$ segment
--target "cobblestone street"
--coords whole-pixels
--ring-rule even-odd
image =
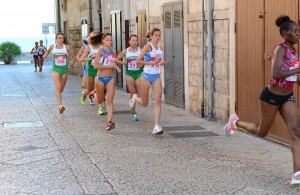
[[[274,194],[300,194],[300,188],[290,186],[290,180],[293,172],[292,165],[291,153],[288,147],[238,131],[233,137],[226,137],[223,132],[223,124],[200,118],[182,109],[163,104],[162,109],[161,125],[165,131],[164,136],[156,137],[151,135],[153,124],[153,103],[151,100],[147,108],[136,106],[140,121],[136,122],[131,121],[131,115],[128,105],[129,95],[123,90],[117,88],[115,99],[115,112],[113,120],[117,127],[111,131],[105,131],[106,116],[97,116],[97,106],[81,105],[80,100],[81,91],[80,84],[81,78],[76,76],[69,76],[63,95],[63,104],[66,109],[64,114],[60,115],[56,101],[54,86],[51,76],[51,64],[46,64],[42,73],[35,72],[32,64],[24,65],[0,65],[0,139],[0,194],[6,195],[15,194],[83,194],[128,195],[176,194],[180,195],[193,194],[197,195],[208,194],[251,194],[255,195]]]

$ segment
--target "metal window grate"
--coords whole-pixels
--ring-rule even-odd
[[[181,11],[174,11],[174,28],[180,28],[181,26]]]
[[[165,28],[171,28],[171,12],[165,12]]]

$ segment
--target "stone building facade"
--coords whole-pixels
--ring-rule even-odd
[[[81,45],[81,19],[86,18],[91,29],[106,32],[111,32],[112,22],[111,18],[114,10],[121,10],[121,19],[122,49],[126,44],[125,34],[126,24],[125,20],[129,20],[129,34],[137,34],[142,32],[138,27],[140,19],[138,14],[143,12],[145,21],[146,32],[155,27],[162,29],[162,37],[161,44],[164,48],[164,40],[168,35],[164,33],[164,11],[165,5],[176,3],[182,3],[183,40],[182,45],[184,52],[183,56],[184,86],[184,108],[197,115],[201,116],[202,88],[202,81],[204,81],[204,115],[208,117],[208,89],[207,56],[208,44],[207,19],[208,17],[207,0],[204,0],[205,20],[205,27],[204,32],[205,40],[203,44],[202,39],[202,0],[184,0],[180,1],[168,0],[155,1],[145,0],[62,0],[56,0],[57,21],[60,25],[62,30],[68,35],[68,38],[76,54]],[[212,5],[213,13],[213,31],[212,35],[213,39],[212,78],[212,115],[214,119],[225,121],[229,114],[235,111],[235,31],[235,0],[214,0]],[[202,78],[202,58],[204,58],[204,78]],[[129,1],[129,13],[124,13],[126,10],[125,5]],[[80,63],[75,70],[75,75],[80,73]],[[163,67],[161,77],[163,82],[165,76]],[[204,48],[205,56],[202,56],[202,48]],[[162,86],[166,87],[164,81]]]

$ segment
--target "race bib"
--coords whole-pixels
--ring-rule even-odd
[[[128,62],[128,70],[140,70],[140,68],[136,62],[137,59],[129,59],[127,60]]]
[[[65,66],[67,63],[67,56],[65,55],[55,55],[55,65],[58,66]]]
[[[297,80],[298,74],[293,74],[295,75],[292,75],[286,78],[286,81],[291,81],[296,82]],[[289,71],[290,70],[291,70],[295,69],[299,67],[299,62],[297,61],[293,61],[291,64]]]
[[[156,54],[155,57],[151,57],[150,61],[152,62],[156,59],[154,58],[160,58],[161,60],[162,55],[160,54]],[[159,68],[160,64],[160,62],[157,63],[151,66],[154,68]]]
[[[114,54],[106,54],[105,53],[104,58],[103,66],[109,66],[115,62],[113,61],[115,61],[117,56]]]

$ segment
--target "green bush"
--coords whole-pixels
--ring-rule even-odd
[[[21,47],[16,44],[12,42],[2,42],[4,43],[0,44],[0,58],[4,63],[5,64],[11,64],[14,58],[19,55],[21,54]]]

